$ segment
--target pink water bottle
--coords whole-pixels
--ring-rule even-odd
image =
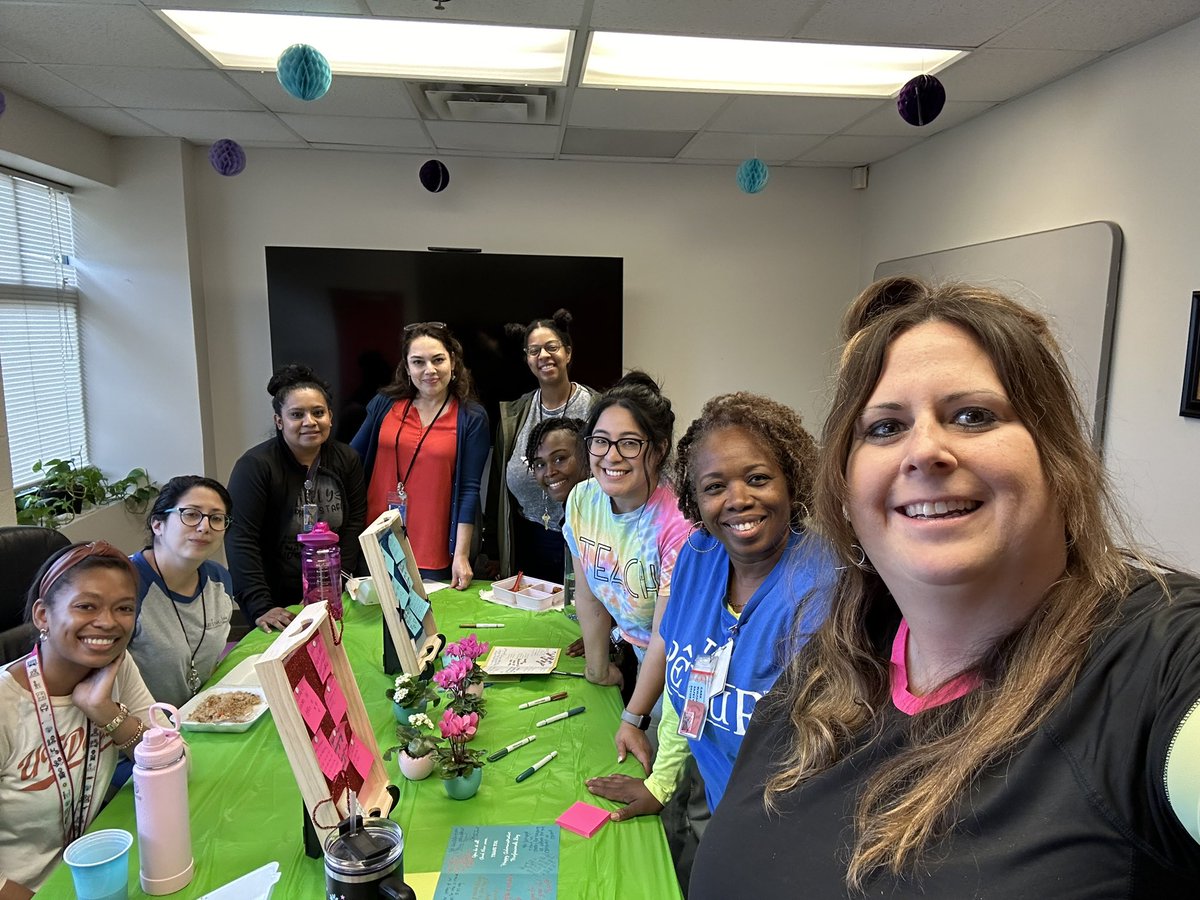
[[[341,558],[337,534],[330,531],[327,522],[318,522],[310,532],[297,534],[297,539],[302,545],[301,569],[302,579],[302,601],[305,605],[325,600],[329,605],[331,616],[341,618]]]
[[[155,709],[169,714],[175,727],[166,728],[152,724],[134,750],[135,764],[133,775],[136,820],[139,845],[141,888],[148,895],[162,895],[174,893],[189,884],[193,876],[193,859],[190,832],[185,744],[177,728],[182,719],[177,709],[166,703],[151,704],[148,719],[153,724]]]

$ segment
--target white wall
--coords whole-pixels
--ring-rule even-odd
[[[1200,449],[1200,421],[1178,417],[1192,291],[1200,288],[1200,182],[1195,173],[1200,150],[1200,107],[1195,96],[1200,79],[1200,21],[1184,26],[933,139],[911,151],[873,167],[866,203],[859,280],[865,286],[879,261],[1095,220],[1113,220],[1125,233],[1105,447],[1110,471],[1139,525],[1139,535],[1178,563],[1200,570],[1200,479],[1196,475]]]
[[[238,455],[272,429],[266,385],[271,370],[264,245],[415,249],[438,245],[482,247],[486,252],[624,257],[624,366],[640,366],[661,377],[683,428],[713,394],[741,388],[765,392],[800,409],[814,430],[819,424],[838,313],[853,291],[858,250],[860,194],[851,190],[846,170],[774,169],[766,192],[752,197],[736,188],[733,168],[448,158],[453,180],[447,192],[428,194],[416,179],[423,158],[375,154],[250,150],[246,172],[232,179],[215,175],[201,153],[194,160],[203,253],[204,293],[215,413],[214,426],[218,478],[227,475]]]

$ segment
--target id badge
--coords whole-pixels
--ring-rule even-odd
[[[712,680],[709,689],[708,698],[710,699],[725,691],[728,671],[730,663],[733,645],[733,639],[731,638],[712,654],[714,661]]]
[[[402,485],[398,484],[396,490],[388,492],[387,499],[388,509],[399,511],[402,524],[406,524],[407,514],[407,494]]]
[[[301,526],[302,533],[308,533],[313,530],[317,521],[318,511],[318,505],[315,503],[304,503],[301,508],[301,515],[302,519]]]
[[[685,691],[683,708],[680,715],[678,734],[695,740],[700,739],[707,719],[709,690],[713,678],[716,660],[710,653],[696,657],[692,665]]]

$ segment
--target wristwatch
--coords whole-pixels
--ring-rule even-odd
[[[623,722],[630,724],[642,731],[646,731],[651,723],[651,715],[640,715],[633,713],[626,708],[621,712],[620,717]]]

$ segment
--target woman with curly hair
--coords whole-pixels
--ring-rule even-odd
[[[426,322],[405,326],[401,360],[393,380],[368,404],[366,419],[350,444],[360,455],[367,477],[367,516],[370,523],[392,505],[403,509],[409,538],[419,570],[427,578],[448,578],[452,587],[466,591],[472,579],[471,552],[475,523],[480,510],[480,486],[490,446],[487,416],[474,395],[471,376],[463,361],[463,348],[444,323]]]
[[[687,861],[711,811],[719,803],[756,701],[772,687],[797,641],[802,641],[820,624],[833,565],[824,543],[806,529],[817,457],[816,445],[797,413],[779,402],[743,391],[711,398],[679,443],[673,481],[680,488],[679,508],[695,525],[677,561],[672,587],[678,601],[668,606],[653,642],[663,645],[667,674],[657,755],[652,774],[645,781],[618,774],[588,781],[592,793],[629,804],[611,815],[614,821],[661,811],[681,783],[689,753],[699,774],[706,802],[690,805],[686,837],[673,847],[682,881]],[[718,684],[707,682],[708,699],[696,703],[687,690],[704,682],[700,672],[712,670],[717,659],[725,673]]]
[[[758,897],[995,897],[1178,898],[1194,896],[1200,872],[1200,584],[1119,549],[1128,532],[1114,506],[1061,353],[1043,317],[990,290],[959,284],[932,286],[904,276],[875,283],[853,303],[843,323],[844,345],[818,471],[816,519],[842,559],[829,617],[758,706],[726,791],[697,856],[690,888],[693,899],[736,895],[749,871]]]

